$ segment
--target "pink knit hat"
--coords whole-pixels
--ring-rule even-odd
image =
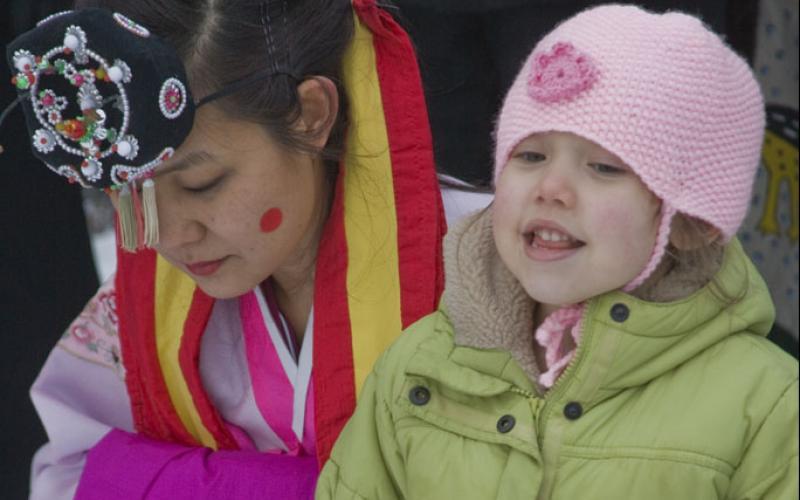
[[[630,290],[642,282],[657,265],[666,245],[672,215],[677,211],[704,220],[719,229],[727,242],[736,232],[747,211],[762,144],[765,122],[762,97],[757,83],[746,62],[695,17],[675,12],[658,15],[633,6],[607,5],[588,9],[564,22],[538,43],[507,95],[499,117],[496,134],[495,184],[516,145],[533,133],[552,131],[572,132],[598,144],[620,157],[663,202],[659,237],[650,264],[625,290]]]

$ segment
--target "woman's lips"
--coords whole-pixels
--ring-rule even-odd
[[[225,258],[224,258],[213,261],[209,261],[199,262],[189,264],[185,264],[188,271],[192,274],[198,276],[208,276],[214,274],[224,262]]]

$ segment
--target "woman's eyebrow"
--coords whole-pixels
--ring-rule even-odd
[[[215,158],[212,154],[205,151],[195,151],[165,167],[156,170],[156,176],[160,176],[172,172],[186,169],[198,164],[204,163],[212,160]]]

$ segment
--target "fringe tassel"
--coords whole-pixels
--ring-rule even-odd
[[[137,247],[137,236],[136,219],[130,187],[126,184],[120,192],[118,204],[118,216],[120,225],[123,249],[130,252],[135,252]]]
[[[153,248],[159,242],[159,229],[158,214],[156,202],[154,181],[151,179],[146,179],[143,183],[143,189],[144,225],[144,246]]]
[[[136,240],[137,250],[144,248],[145,234],[145,226],[142,205],[139,194],[139,191],[135,183],[130,183],[136,226]]]

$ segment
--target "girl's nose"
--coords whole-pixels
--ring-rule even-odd
[[[576,195],[574,181],[570,176],[571,169],[565,165],[556,165],[554,164],[545,169],[542,173],[535,187],[534,192],[535,199],[538,203],[553,204],[566,208],[570,208],[574,206],[576,201]]]

